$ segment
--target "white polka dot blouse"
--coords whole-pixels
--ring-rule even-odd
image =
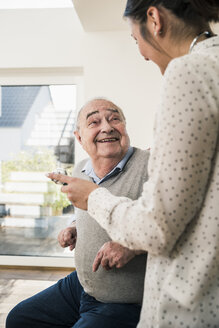
[[[172,60],[168,66],[164,75],[163,89],[160,107],[157,112],[154,130],[154,142],[149,161],[149,179],[144,185],[144,189],[140,198],[135,201],[125,198],[116,197],[104,188],[97,189],[90,194],[88,202],[88,211],[107,232],[113,240],[133,249],[142,249],[148,251],[148,260],[145,280],[144,297],[140,321],[137,328],[219,328],[219,322],[219,37],[215,36],[198,43],[188,55]]]

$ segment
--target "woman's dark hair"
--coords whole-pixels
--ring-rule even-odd
[[[147,19],[146,13],[149,7],[152,6],[158,7],[160,6],[165,8],[169,10],[176,16],[181,19],[186,23],[192,26],[196,27],[202,22],[219,22],[219,0],[128,0],[126,6],[124,17],[129,17],[134,20],[140,23],[144,23]]]

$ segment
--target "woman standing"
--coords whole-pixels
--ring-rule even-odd
[[[145,183],[142,195],[137,201],[116,197],[104,189],[80,180],[51,175],[51,177],[69,183],[62,190],[77,207],[87,209],[87,198],[89,212],[107,231],[112,239],[130,248],[148,251],[148,259],[143,306],[138,328],[219,328],[219,171],[219,37],[214,35],[209,25],[211,21],[219,22],[219,4],[217,0],[128,0],[124,16],[128,19],[132,31],[132,35],[137,42],[140,52],[146,60],[151,60],[159,66],[164,77],[161,104],[157,113],[154,131],[154,145],[152,149],[149,164],[149,180]]]

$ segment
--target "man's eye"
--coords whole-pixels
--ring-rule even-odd
[[[93,121],[87,124],[89,125],[90,126],[97,124],[97,121]]]
[[[116,117],[113,117],[112,120],[115,121],[120,121],[120,118]]]

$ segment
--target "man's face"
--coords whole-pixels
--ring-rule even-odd
[[[121,160],[127,151],[130,143],[129,138],[126,131],[126,125],[124,120],[119,110],[115,105],[110,102],[106,100],[94,100],[87,104],[87,105],[82,111],[79,118],[79,131],[75,131],[75,135],[79,141],[86,152],[88,153],[92,160],[97,160],[103,158],[115,158],[119,161]]]

